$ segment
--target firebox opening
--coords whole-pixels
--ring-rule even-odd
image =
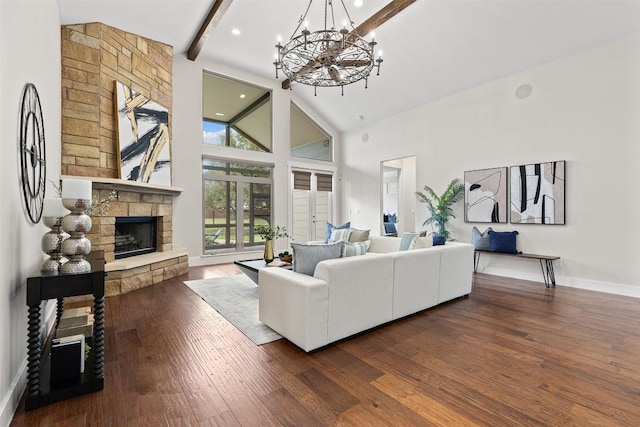
[[[157,250],[157,217],[116,217],[115,224],[115,259],[119,259],[158,251]]]

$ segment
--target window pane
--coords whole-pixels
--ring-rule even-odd
[[[203,120],[203,142],[207,144],[222,146],[225,145],[226,139],[226,124]]]
[[[210,180],[206,180],[204,185],[205,199],[205,213],[204,217],[205,221],[204,231],[205,249],[215,249],[231,247],[235,246],[236,241],[235,228],[231,226],[236,223],[235,203],[236,201],[236,182],[230,182]]]
[[[271,92],[267,89],[224,77],[204,72],[203,77],[203,143],[254,151],[271,152],[272,142],[272,113]],[[217,126],[208,125],[209,122],[216,122]]]
[[[249,238],[244,241],[250,244],[261,243],[265,240],[258,235],[253,233],[253,229],[258,225],[267,225],[271,223],[271,184],[262,184],[254,183],[245,186],[245,225],[249,226],[248,234]]]
[[[291,156],[319,160],[332,161],[332,137],[322,129],[292,103],[290,107],[290,120]]]

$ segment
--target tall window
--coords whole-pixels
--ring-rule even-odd
[[[272,184],[272,165],[246,163],[203,157],[202,166],[203,170],[204,208],[204,252],[240,250],[249,247],[263,244],[262,238],[254,232],[255,225],[271,224]]]
[[[203,72],[203,143],[208,144],[255,151],[272,152],[271,101],[271,92],[265,89],[214,74]]]

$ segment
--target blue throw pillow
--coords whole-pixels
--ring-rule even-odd
[[[521,253],[517,250],[516,237],[519,231],[503,232],[496,232],[492,230],[489,230],[490,241],[491,251],[495,252],[515,254]]]
[[[333,229],[346,229],[350,228],[350,221],[346,223],[339,226],[336,226],[328,222],[326,224],[325,238],[324,243],[328,243],[331,237],[331,233]]]
[[[491,251],[491,246],[489,232],[494,230],[489,226],[485,231],[481,233],[478,228],[474,226],[472,229],[472,244],[476,250]]]
[[[432,236],[433,240],[433,246],[441,245],[445,245],[446,241],[446,239],[442,236],[437,233],[434,232]]]

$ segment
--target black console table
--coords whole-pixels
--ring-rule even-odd
[[[62,400],[103,389],[104,383],[104,282],[105,276],[103,251],[94,251],[87,258],[92,264],[92,272],[83,274],[71,275],[40,276],[27,278],[28,334],[28,382],[25,406],[29,410]],[[56,321],[56,326],[64,310],[64,297],[92,294],[94,299],[94,321],[93,338],[89,341],[91,348],[84,372],[78,377],[51,384],[50,377],[51,362],[49,355],[51,343],[50,335],[43,346],[40,334],[41,324],[41,301],[56,299],[58,303]]]

